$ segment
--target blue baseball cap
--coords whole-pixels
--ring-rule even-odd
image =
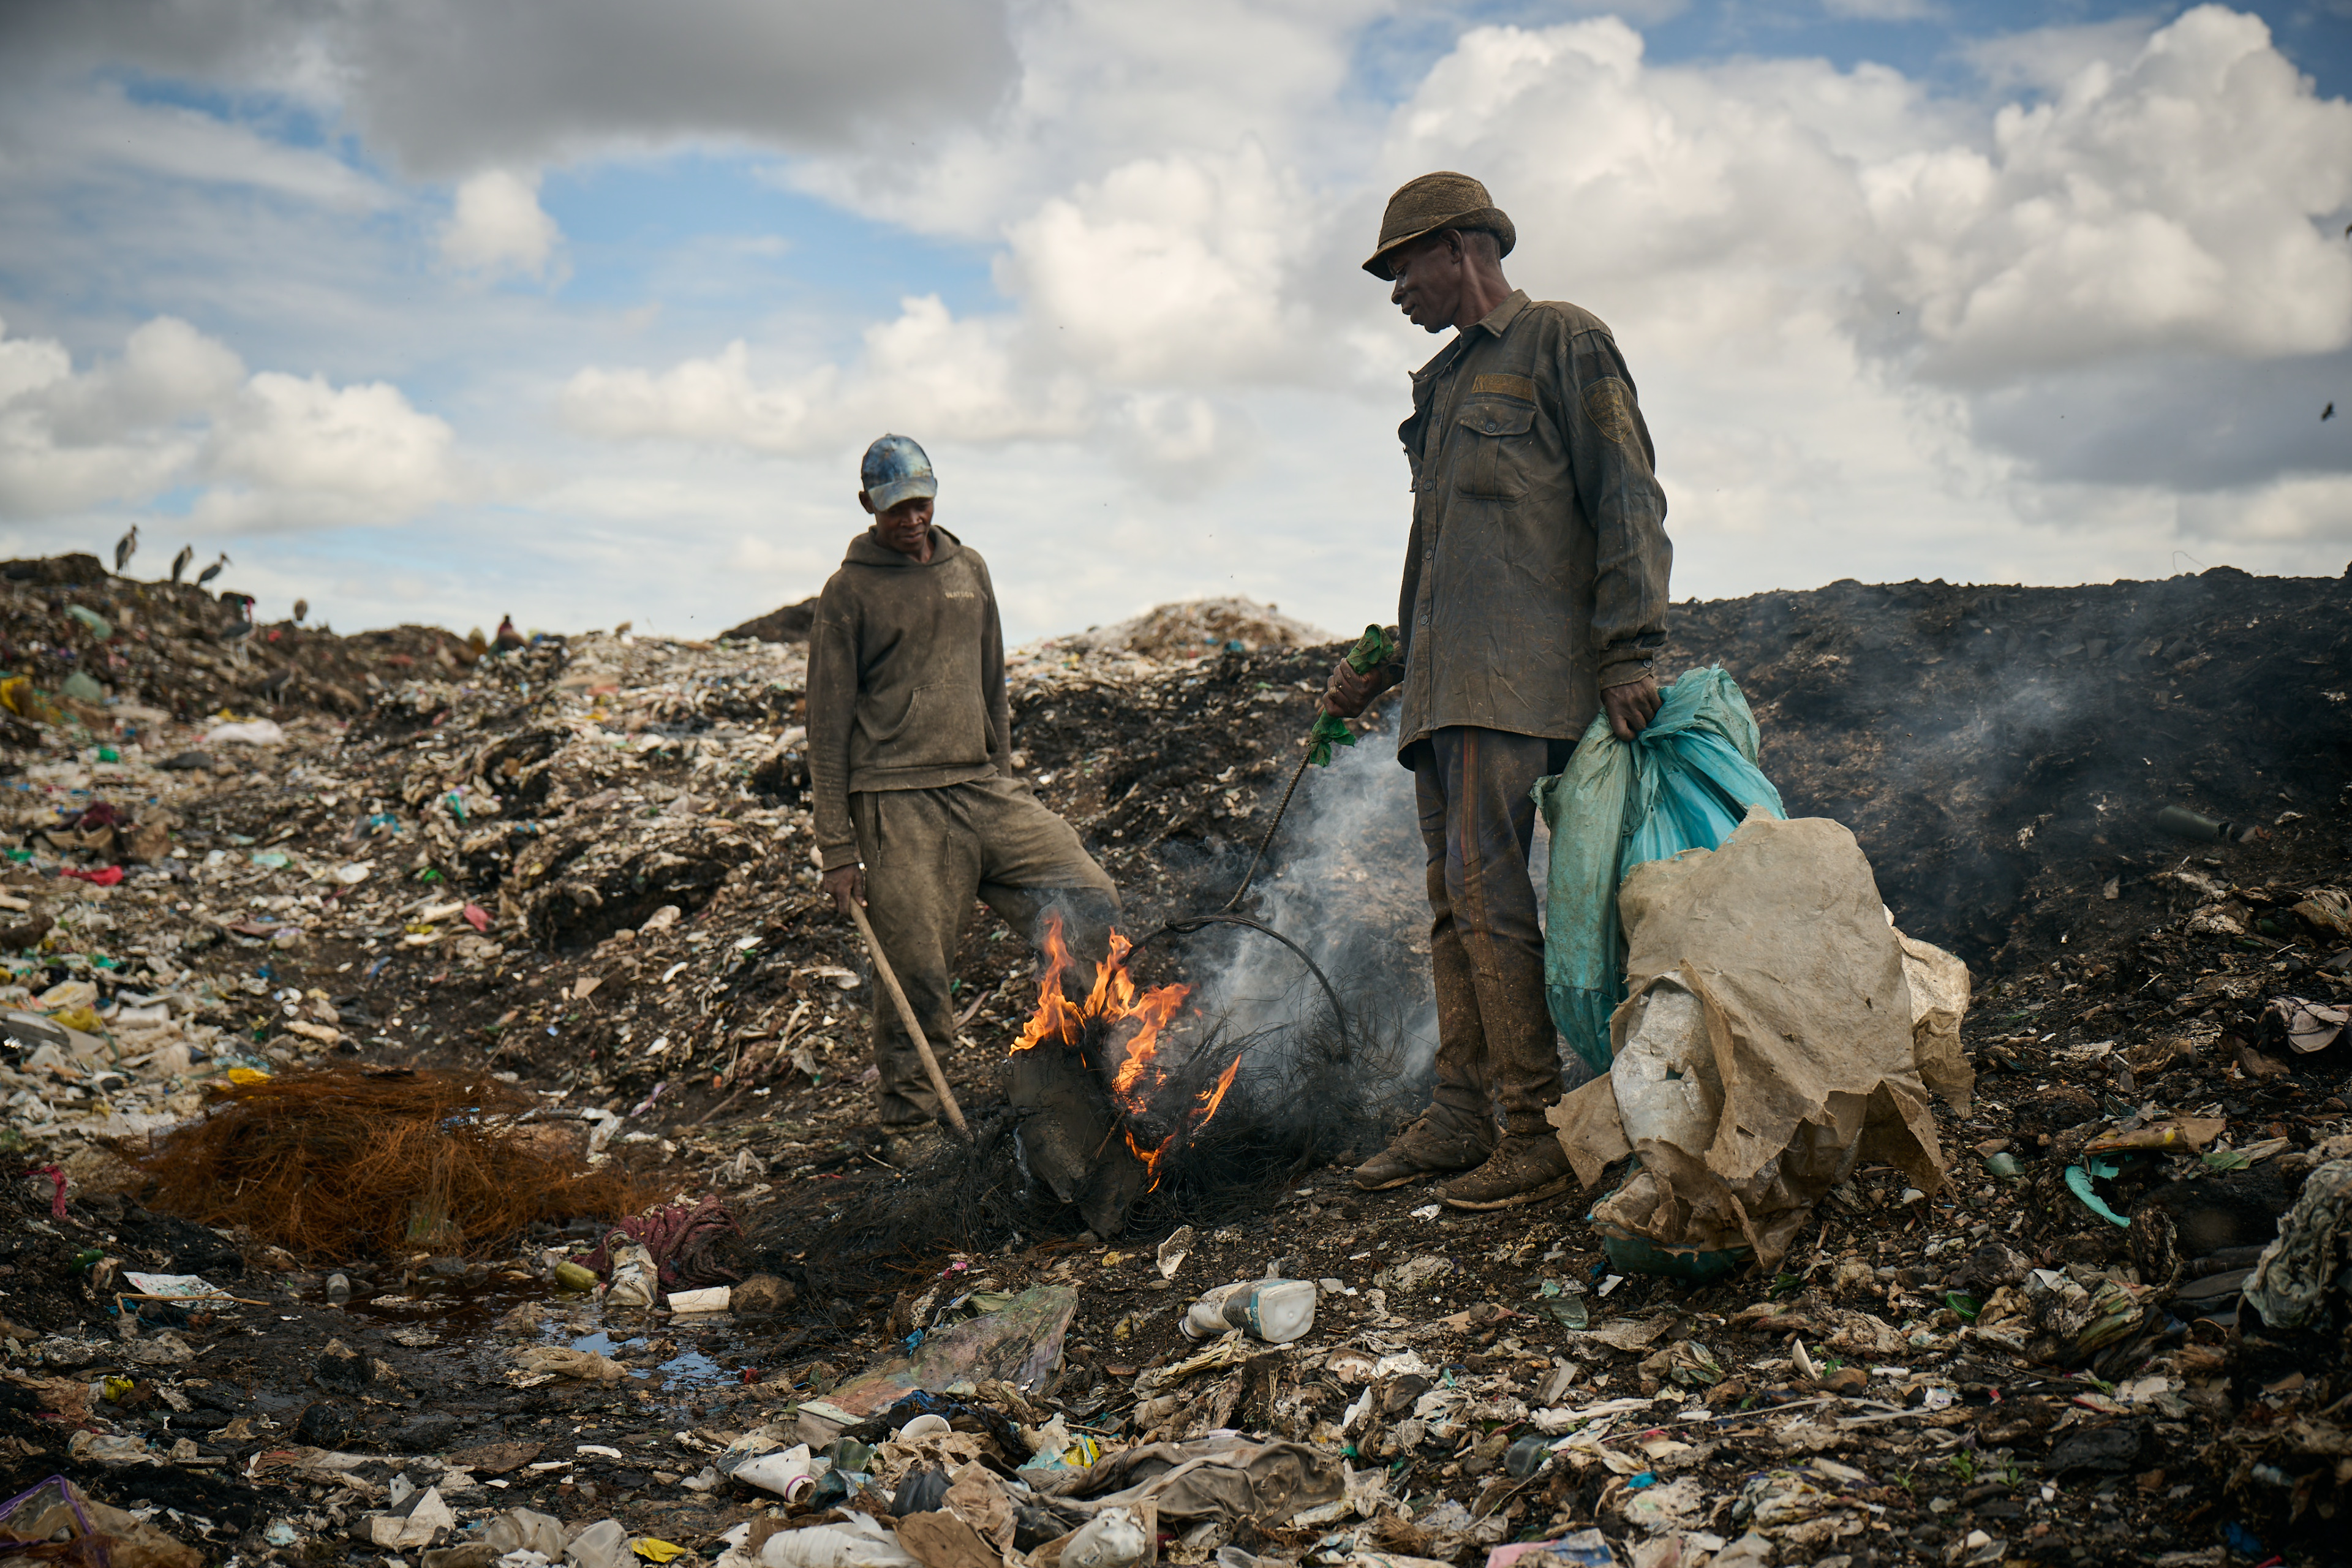
[[[861,462],[861,486],[877,511],[886,511],[907,500],[936,497],[939,486],[929,460],[921,447],[910,437],[887,433],[869,445]]]

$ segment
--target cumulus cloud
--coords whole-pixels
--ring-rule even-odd
[[[740,340],[709,357],[691,358],[666,370],[583,368],[564,385],[561,405],[565,424],[580,433],[614,440],[667,439],[782,455],[827,452],[852,441],[861,445],[886,426],[923,430],[928,439],[986,442],[1074,436],[1085,427],[1088,413],[1078,378],[1069,374],[1023,374],[1001,320],[956,320],[936,295],[902,300],[900,316],[865,330],[863,355],[850,370],[822,363],[763,381],[753,374],[750,347]]]
[[[1999,110],[1989,152],[1955,147],[1912,154],[1865,171],[1864,187],[1874,229],[1892,249],[1883,293],[1915,298],[1930,373],[1967,378],[2175,348],[2237,357],[2283,356],[2342,347],[2352,336],[2352,254],[2314,220],[2352,207],[2352,103],[2319,100],[2272,44],[2260,18],[2207,5],[2184,14],[2119,68],[2095,59],[2074,73],[2053,101]]]
[[[438,234],[442,257],[460,269],[493,273],[511,270],[534,277],[543,277],[561,235],[556,222],[539,204],[537,174],[525,175],[506,170],[488,170],[467,178],[457,188],[451,214]]]
[[[129,333],[121,355],[77,373],[64,346],[47,339],[0,336],[0,517],[32,519],[65,515],[115,502],[141,502],[175,486],[196,488],[195,517],[234,531],[403,521],[457,495],[453,432],[443,420],[417,412],[397,388],[382,383],[341,387],[270,371],[250,374],[234,352],[178,319],[159,316]]]
[[[642,144],[711,135],[813,148],[887,133],[895,143],[986,112],[1005,87],[1013,65],[1001,0],[676,0],[656,6],[625,0],[352,0],[332,5],[312,0],[125,0],[103,5],[0,6],[0,75],[23,78],[130,64],[171,76],[284,92],[345,114],[356,129],[408,169],[426,174],[544,163],[634,139]]]
[[[417,412],[397,388],[381,382],[335,388],[322,379],[262,372],[215,418],[198,467],[209,486],[195,506],[198,520],[242,531],[402,521],[451,498],[457,488],[452,461],[453,432],[444,420]]]

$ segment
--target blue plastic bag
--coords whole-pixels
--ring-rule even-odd
[[[1686,672],[1664,692],[1659,711],[1630,744],[1615,739],[1605,713],[1595,717],[1564,773],[1538,781],[1532,793],[1550,832],[1546,950],[1547,999],[1557,1027],[1593,1072],[1606,1072],[1612,1062],[1609,1017],[1624,997],[1622,947],[1616,895],[1624,877],[1638,865],[1696,848],[1714,849],[1732,835],[1751,807],[1785,818],[1780,795],[1757,767],[1758,730],[1750,710],[1727,671],[1712,667]]]

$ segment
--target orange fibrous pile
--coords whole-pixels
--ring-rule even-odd
[[[593,1169],[566,1128],[515,1121],[537,1103],[531,1096],[481,1071],[368,1070],[342,1066],[217,1087],[208,1112],[161,1137],[142,1163],[154,1183],[150,1205],[208,1225],[242,1227],[257,1239],[306,1258],[328,1260],[424,1250],[475,1256],[495,1254],[530,1222],[585,1216],[615,1220],[672,1194],[613,1163]]]

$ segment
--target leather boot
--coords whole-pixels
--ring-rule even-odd
[[[1375,1191],[1400,1186],[1430,1175],[1469,1170],[1486,1160],[1493,1147],[1491,1132],[1482,1128],[1439,1121],[1434,1107],[1417,1119],[1381,1152],[1354,1170],[1353,1180],[1361,1190]]]
[[[1556,1134],[1548,1131],[1540,1134],[1506,1134],[1485,1163],[1447,1184],[1440,1192],[1445,1205],[1465,1210],[1494,1210],[1533,1202],[1565,1193],[1575,1180],[1570,1163]]]

